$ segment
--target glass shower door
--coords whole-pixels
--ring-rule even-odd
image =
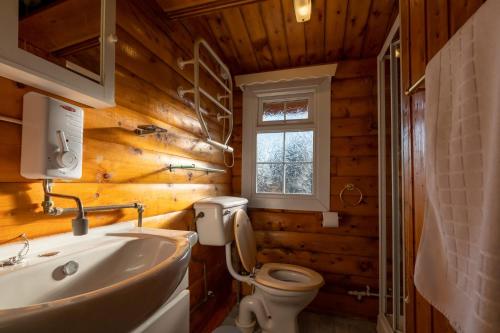
[[[403,169],[400,143],[401,139],[401,86],[400,77],[401,73],[399,32],[395,31],[378,60],[378,83],[379,125],[379,225],[380,285],[380,294],[379,325],[386,327],[385,331],[394,332],[404,332],[404,310],[403,297],[404,289],[403,235],[402,212],[403,194],[401,174]]]

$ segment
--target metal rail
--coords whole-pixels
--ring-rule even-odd
[[[193,59],[188,60],[178,59],[178,65],[181,70],[187,65],[193,65],[194,69],[194,83],[192,89],[185,89],[181,87],[178,88],[178,94],[182,99],[186,93],[193,94],[194,98],[194,108],[204,134],[206,142],[220,149],[225,152],[233,153],[233,148],[228,145],[232,134],[233,126],[233,84],[231,74],[228,68],[220,58],[205,40],[200,38],[195,41]],[[217,120],[228,121],[227,133],[223,133],[222,143],[213,139],[210,133],[204,116],[208,116],[208,113],[201,106],[201,99],[202,95],[215,105],[218,109],[222,111],[224,115],[217,114]],[[228,94],[224,95],[213,96],[200,86],[200,67],[214,79]],[[201,48],[205,49],[217,64],[220,68],[220,74],[215,73],[200,57]],[[223,99],[227,99],[227,104],[220,103]]]
[[[200,59],[199,62],[209,74],[211,74],[214,79],[229,93],[231,93],[233,92],[229,90],[230,88],[226,86],[224,82],[221,80],[220,79],[217,74],[214,73],[211,68]]]
[[[405,95],[408,96],[418,89],[419,87],[425,80],[425,75],[424,75],[412,85],[409,89],[405,91]]]
[[[20,120],[15,118],[3,116],[0,116],[0,121],[11,123],[19,125],[22,125],[22,120]]]
[[[85,213],[91,212],[95,212],[112,211],[124,209],[136,209],[138,216],[137,223],[138,227],[142,227],[142,223],[144,210],[144,205],[140,203],[131,203],[129,204],[118,204],[112,205],[100,206],[82,207]],[[68,214],[72,213],[77,212],[77,208],[55,208],[58,210],[56,215]]]
[[[101,206],[97,206],[83,207],[83,209],[86,213],[90,212],[111,211],[131,208],[141,210],[141,215],[144,210],[144,206],[140,203],[130,203],[128,204],[118,204]],[[60,212],[59,215],[76,212],[76,208],[60,208]]]
[[[184,165],[175,165],[169,164],[168,168],[171,172],[176,169],[180,169],[197,171],[201,171],[209,173],[225,173],[226,171],[222,169],[211,168],[207,167],[198,167],[194,164]]]

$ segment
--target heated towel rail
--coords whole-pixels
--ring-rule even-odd
[[[229,144],[233,128],[233,84],[231,74],[228,68],[220,58],[205,40],[200,38],[195,41],[193,59],[188,60],[178,59],[178,65],[181,70],[187,65],[193,65],[194,71],[194,81],[192,89],[186,89],[182,87],[178,87],[178,94],[182,99],[187,94],[192,94],[194,98],[193,106],[199,121],[207,143],[232,155],[233,161],[231,165],[225,164],[229,167],[232,167],[234,163],[234,150]],[[205,117],[210,116],[209,112],[201,107],[201,97],[208,99],[211,103],[217,107],[216,119],[223,122],[222,142],[215,140],[209,130]],[[217,94],[217,96],[213,96],[200,85],[200,68],[210,75],[214,81],[218,83],[224,91],[224,94]],[[206,50],[208,54],[219,67],[219,73],[217,73],[204,61],[200,55],[202,48]]]

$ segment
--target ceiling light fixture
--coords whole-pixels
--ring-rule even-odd
[[[310,20],[312,7],[311,2],[313,0],[293,0],[294,4],[295,15],[296,17],[297,22],[305,22]]]

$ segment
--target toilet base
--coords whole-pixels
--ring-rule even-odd
[[[255,324],[256,324],[255,320],[253,321],[249,324],[241,324],[236,318],[235,323],[235,324],[241,332],[242,333],[253,333],[255,328]]]
[[[298,327],[297,316],[314,298],[317,294],[319,290],[301,292],[280,290],[263,286],[256,284],[254,294],[244,297],[240,303],[239,308],[239,312],[236,324],[243,333],[252,333],[255,325],[255,317],[263,333],[299,333]]]

